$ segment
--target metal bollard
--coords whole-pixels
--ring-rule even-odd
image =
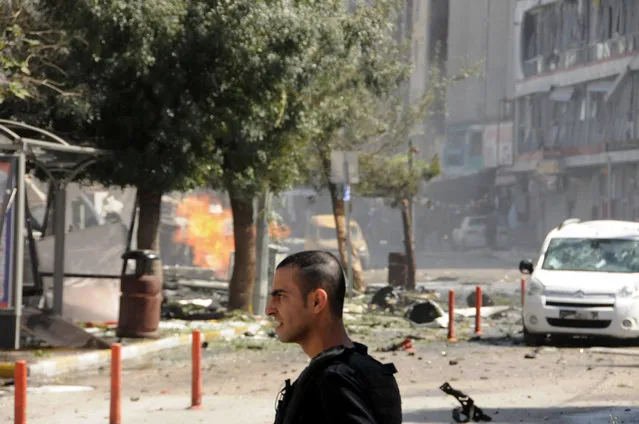
[[[111,383],[110,406],[110,411],[109,424],[121,424],[121,375],[122,371],[121,360],[121,345],[116,343],[111,346]]]
[[[526,284],[526,280],[527,279],[523,278],[521,280],[521,304],[522,308],[523,308],[525,301]]]
[[[475,335],[482,335],[481,326],[481,319],[482,297],[482,290],[480,286],[476,286],[476,294],[475,305],[476,309],[475,324]]]
[[[454,290],[449,290],[449,315],[448,338],[448,342],[456,342],[455,333],[454,312],[455,294]]]
[[[27,398],[27,367],[25,361],[15,361],[14,380],[15,397],[14,412],[14,420],[15,424],[26,424],[27,422],[26,416]]]
[[[190,409],[201,409],[202,401],[202,373],[201,360],[202,354],[201,331],[196,329],[192,333],[192,400]]]

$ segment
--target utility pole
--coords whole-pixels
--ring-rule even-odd
[[[351,194],[350,178],[349,171],[349,165],[344,155],[344,163],[343,161],[345,179],[343,199],[344,201],[344,211],[346,230],[346,236],[347,263],[348,282],[349,296],[353,297],[353,278],[352,255],[352,246],[350,226],[350,215],[349,206]]]
[[[272,197],[270,192],[267,188],[258,199],[257,215],[256,248],[256,278],[254,286],[252,311],[254,315],[261,315],[265,312],[268,296],[268,287],[269,251],[268,247],[269,243],[269,224],[268,220],[271,208],[271,201]]]

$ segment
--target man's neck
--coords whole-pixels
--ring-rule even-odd
[[[306,343],[300,344],[307,356],[312,359],[324,351],[337,346],[353,347],[353,343],[347,334],[342,322],[339,322],[334,325],[319,329],[316,333],[311,335]]]

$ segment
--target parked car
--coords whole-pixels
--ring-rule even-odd
[[[460,227],[454,229],[452,233],[453,248],[464,250],[474,248],[482,248],[488,246],[487,233],[487,224],[488,216],[483,215],[481,216],[466,216],[461,222]],[[497,223],[497,238],[496,243],[497,247],[504,247],[508,245],[509,237],[507,228],[503,222]]]
[[[521,273],[531,275],[526,286],[522,316],[524,340],[527,345],[538,345],[543,343],[548,335],[607,336],[626,339],[639,337],[639,223],[633,222],[605,220],[583,222],[573,219],[564,222],[548,234],[542,246],[541,254],[535,263],[529,260],[521,260],[519,267]]]

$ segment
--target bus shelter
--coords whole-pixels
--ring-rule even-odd
[[[38,258],[33,253],[35,249],[30,223],[26,213],[28,209],[25,182],[28,168],[35,168],[45,175],[50,187],[49,201],[54,198],[52,232],[54,239],[53,289],[53,314],[62,315],[65,268],[66,198],[66,186],[85,169],[105,157],[109,152],[97,148],[74,145],[49,131],[19,122],[0,119],[0,326],[0,349],[20,349],[21,320],[23,313],[23,295],[42,294],[42,283],[38,276],[37,263],[26,261],[33,266],[33,270],[25,269],[25,257]],[[25,286],[25,272],[33,272],[33,285]]]

